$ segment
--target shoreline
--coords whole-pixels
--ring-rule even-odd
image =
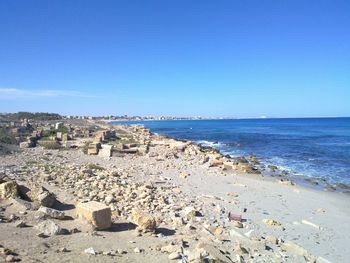
[[[266,160],[259,161],[263,159],[259,157],[254,160],[258,160],[260,164],[251,164],[258,168],[261,172],[261,176],[271,178],[277,182],[282,179],[283,180],[287,179],[293,184],[319,191],[330,192],[342,193],[346,194],[350,194],[350,185],[342,182],[332,182],[328,179],[319,177],[302,174],[297,174],[289,169],[290,170],[283,169],[279,166],[273,163],[266,162]],[[130,124],[108,123],[108,125],[123,125],[136,126],[140,125],[151,132],[152,134],[157,135],[163,137],[167,139],[172,139],[181,142],[187,142],[192,143],[198,146],[201,150],[206,151],[204,150],[214,151],[218,153],[223,157],[233,160],[240,158],[246,158],[250,163],[249,156],[255,156],[255,154],[250,154],[234,156],[225,153],[220,149],[214,146],[206,145],[195,141],[184,139],[178,138],[165,134],[161,134],[151,131],[153,129],[145,128],[143,124]],[[269,166],[275,166],[274,172],[267,171]],[[216,144],[214,142],[207,141],[212,144]],[[278,175],[275,173],[281,173]]]

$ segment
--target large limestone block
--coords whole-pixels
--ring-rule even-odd
[[[102,157],[111,157],[111,156],[113,149],[113,145],[102,144],[101,147],[103,148],[99,150],[98,155]]]
[[[29,148],[30,146],[30,142],[21,142],[19,145],[19,146],[21,149],[25,148]]]
[[[89,143],[88,151],[88,155],[97,155],[99,151],[100,147],[101,149],[101,144],[99,143],[91,143],[90,145]]]
[[[7,181],[0,184],[0,198],[3,199],[16,198],[18,195],[18,187],[16,182],[14,181]]]
[[[86,220],[93,225],[96,229],[101,230],[110,228],[111,224],[111,208],[101,203],[94,201],[89,201],[91,202],[82,203],[78,203],[76,208],[77,210],[77,216]]]

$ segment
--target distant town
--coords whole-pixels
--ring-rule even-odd
[[[185,117],[163,116],[139,116],[117,115],[91,116],[87,115],[82,116],[80,115],[61,115],[54,113],[39,113],[21,112],[16,113],[0,113],[0,120],[4,121],[5,120],[9,120],[32,119],[48,120],[61,119],[81,119],[92,120],[115,121],[132,121],[155,120],[198,120],[219,119],[228,119],[221,117],[207,117],[199,116]]]

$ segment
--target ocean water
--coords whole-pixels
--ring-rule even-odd
[[[263,119],[217,120],[187,120],[165,121],[137,121],[123,122],[130,124],[141,124],[150,129],[154,132],[176,138],[189,140],[219,149],[222,153],[234,156],[246,156],[254,153],[263,164],[273,164],[288,172],[293,179],[312,179],[316,178],[323,179],[332,184],[342,183],[350,185],[350,118],[296,118],[294,119]]]

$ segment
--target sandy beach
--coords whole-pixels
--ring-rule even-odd
[[[350,242],[350,195],[345,193],[321,191],[292,184],[287,181],[283,183],[274,178],[264,177],[257,173],[246,173],[239,169],[223,156],[214,151],[204,150],[195,144],[154,135],[145,130],[125,126],[97,124],[103,128],[121,130],[124,136],[131,136],[140,145],[147,145],[147,151],[141,153],[120,153],[107,157],[84,154],[81,147],[90,139],[74,140],[78,148],[51,150],[40,147],[23,149],[15,148],[12,153],[0,155],[0,176],[30,188],[32,183],[40,184],[57,197],[53,208],[65,213],[64,219],[51,218],[41,215],[35,206],[29,207],[17,198],[8,198],[0,200],[0,261],[18,260],[25,262],[179,262],[205,262],[204,259],[212,258],[219,262],[348,262],[350,258],[348,246]],[[87,222],[77,216],[76,203],[93,200],[104,203],[112,209],[112,227],[107,230],[97,231]],[[38,224],[49,219],[68,231],[64,235],[39,236]],[[146,232],[132,217],[132,211],[136,208],[155,219],[156,228]]]

